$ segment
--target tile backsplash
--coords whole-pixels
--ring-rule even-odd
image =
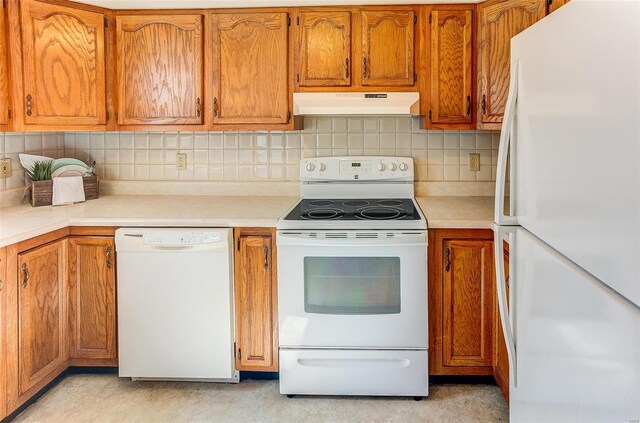
[[[18,154],[27,152],[31,154],[47,156],[48,157],[59,158],[64,156],[64,133],[4,133],[0,132],[0,158],[7,158],[11,159],[12,173],[10,177],[6,178],[0,178],[0,191],[21,188],[25,185],[25,173],[20,165]]]
[[[66,156],[78,158],[87,162],[96,161],[99,177],[107,180],[203,181],[297,181],[299,177],[299,162],[301,158],[320,156],[367,155],[412,156],[416,165],[416,179],[420,181],[493,181],[495,177],[499,132],[485,131],[429,131],[420,129],[420,119],[402,116],[341,116],[321,117],[307,116],[304,120],[304,129],[299,131],[205,132],[79,132],[32,134],[0,133],[0,155],[12,158],[14,176],[0,183],[0,190],[15,188],[24,184],[24,174],[17,160],[17,154],[22,151],[56,157]],[[481,168],[477,173],[468,171],[468,153],[480,153]],[[176,153],[185,153],[187,157],[187,170],[177,171],[176,166]]]

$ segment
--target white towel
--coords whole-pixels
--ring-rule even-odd
[[[84,202],[85,198],[83,182],[83,178],[80,176],[73,176],[69,177],[53,177],[53,189],[52,204],[53,206],[66,204],[70,204],[78,202]]]

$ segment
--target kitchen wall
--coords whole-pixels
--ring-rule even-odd
[[[412,156],[416,164],[416,181],[494,181],[499,132],[483,131],[428,131],[420,129],[420,119],[402,116],[395,117],[383,116],[354,117],[334,116],[330,117],[305,117],[303,131],[207,132],[115,132],[19,133],[0,133],[0,156],[12,158],[13,173],[9,179],[0,179],[0,191],[23,187],[25,181],[24,172],[19,164],[18,153],[25,152],[56,157],[75,157],[88,162],[96,160],[99,178],[120,181],[253,181],[298,181],[299,161],[304,157],[350,155],[369,155]],[[468,171],[468,155],[472,152],[479,152],[481,160],[481,169],[477,172]],[[187,170],[176,171],[176,156],[178,152],[187,154]]]
[[[55,158],[63,157],[65,148],[64,143],[64,133],[4,133],[0,132],[0,158],[11,158],[12,174],[9,178],[0,178],[0,191],[10,190],[24,187],[25,183],[25,175],[24,171],[20,165],[18,154],[26,152],[37,155],[42,155]]]
[[[303,131],[208,132],[118,132],[66,133],[64,139],[65,155],[88,161],[97,160],[99,177],[111,180],[149,180],[172,181],[180,180],[211,181],[298,181],[300,158],[320,156],[365,155],[412,156],[416,164],[417,181],[494,181],[499,133],[488,131],[421,131],[419,118],[378,116],[370,117],[305,117]],[[469,172],[467,164],[469,152],[480,152],[481,168],[480,172]],[[178,152],[187,154],[187,170],[176,171],[176,156]]]

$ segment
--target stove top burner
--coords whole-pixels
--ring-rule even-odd
[[[368,207],[361,209],[357,210],[355,214],[356,218],[362,219],[373,220],[391,220],[400,219],[406,216],[406,213],[402,210],[396,208],[388,207]]]
[[[416,209],[412,199],[342,199],[338,200],[324,199],[303,199],[298,204],[284,220],[372,220],[376,221],[387,220],[421,220],[420,216]]]
[[[328,208],[320,208],[318,209],[313,209],[309,211],[302,215],[302,219],[319,220],[330,220],[339,219],[345,215],[344,211]]]

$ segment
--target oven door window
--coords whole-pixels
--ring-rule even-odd
[[[349,315],[399,314],[401,309],[401,290],[400,257],[304,257],[304,283],[305,313]]]

